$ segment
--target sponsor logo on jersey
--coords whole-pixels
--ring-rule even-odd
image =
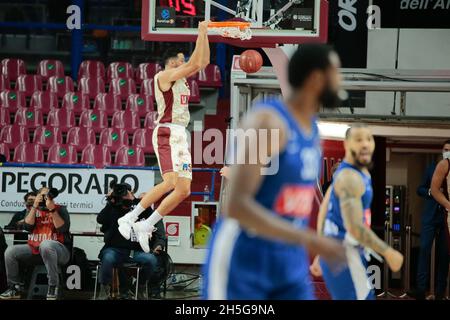
[[[189,95],[181,95],[180,98],[181,105],[182,103],[183,105],[188,104],[189,99]]]
[[[275,201],[274,206],[274,210],[278,213],[282,215],[293,216],[297,217],[306,218],[310,216],[312,210],[314,197],[315,195],[315,190],[313,186],[286,185],[282,189],[278,195]]]

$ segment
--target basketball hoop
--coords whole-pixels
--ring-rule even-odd
[[[252,32],[250,26],[252,25],[248,22],[238,21],[224,21],[220,22],[210,22],[208,25],[208,29],[222,36],[223,37],[244,40],[250,40],[252,37]]]

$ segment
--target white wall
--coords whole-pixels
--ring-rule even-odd
[[[368,37],[368,55],[367,68],[372,69],[394,69],[396,60],[397,40],[399,37],[399,50],[398,69],[450,70],[450,29],[401,29],[398,38],[397,35],[397,29],[382,29],[380,30],[369,30]],[[406,115],[411,116],[450,116],[450,94],[444,93],[407,93],[407,100]],[[389,115],[393,107],[394,93],[367,93],[367,104],[366,109],[355,110],[358,114],[381,115],[379,114]],[[397,115],[399,110],[399,94],[397,94]]]

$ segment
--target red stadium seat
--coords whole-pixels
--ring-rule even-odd
[[[9,109],[0,107],[0,126],[2,127],[10,124],[11,121]]]
[[[120,95],[121,99],[127,99],[127,97],[131,94],[135,94],[136,92],[136,88],[134,80],[129,78],[113,78],[115,79],[111,79],[109,90],[109,92]]]
[[[129,138],[128,134],[125,129],[110,128],[106,128],[101,131],[99,145],[104,145],[108,147],[109,147],[112,152],[116,152],[120,147],[129,145]]]
[[[222,87],[222,82],[220,69],[217,65],[211,64],[209,64],[205,69],[200,71],[198,77],[198,82],[200,87],[216,87],[214,88]]]
[[[96,97],[94,103],[94,110],[101,110],[105,112],[108,116],[112,116],[116,111],[121,111],[122,109],[122,104],[120,95],[115,94],[111,93],[99,93]]]
[[[108,80],[116,78],[133,78],[134,76],[134,72],[133,68],[131,64],[127,62],[113,62],[108,66],[107,71],[107,78]]]
[[[54,109],[49,112],[47,119],[47,125],[55,127],[59,127],[63,132],[68,131],[70,128],[75,127],[75,115],[72,111],[65,109]]]
[[[6,157],[6,161],[9,161],[10,157],[10,151],[8,145],[3,143],[0,143],[0,154],[4,155]]]
[[[88,128],[84,127],[85,128],[78,127],[74,127],[69,129],[66,140],[67,144],[72,145],[76,148],[77,152],[83,150],[85,146],[90,144],[94,144],[96,143],[96,139],[95,132],[92,128]]]
[[[153,97],[139,94],[133,94],[128,97],[126,104],[126,110],[128,110],[136,112],[141,118],[145,117],[148,112],[152,112],[155,110],[154,106]]]
[[[64,95],[62,102],[62,108],[73,111],[76,116],[81,114],[83,112],[90,109],[90,105],[89,98],[87,95],[71,92],[69,92]]]
[[[56,93],[59,98],[61,98],[68,92],[73,92],[74,90],[74,86],[73,81],[69,76],[61,77],[53,76],[48,79],[47,90],[51,92]]]
[[[26,103],[26,98],[24,93],[10,90],[5,90],[0,93],[0,105],[4,107],[4,108],[8,108],[10,112],[14,112],[19,108],[24,108],[27,106]]]
[[[97,95],[97,94],[106,92],[105,91],[105,84],[103,78],[99,77],[94,77],[96,78],[79,78],[78,87],[78,91],[89,96],[90,99],[95,99]]]
[[[0,74],[0,91],[7,90],[11,89],[10,88],[10,83],[8,77],[6,75]]]
[[[7,77],[10,81],[16,81],[17,77],[22,74],[26,74],[26,66],[24,61],[20,59],[3,59],[1,62],[2,67],[2,71],[1,73]]]
[[[20,143],[27,143],[30,141],[29,136],[29,132],[27,128],[23,126],[15,125],[7,125],[3,127],[2,128],[0,132],[0,142],[5,143],[12,147]]]
[[[155,63],[141,63],[136,70],[136,74],[135,77],[136,84],[141,84],[143,80],[148,79],[153,79],[156,74],[160,71],[162,70],[162,68],[159,64]]]
[[[14,153],[13,162],[24,163],[44,163],[44,154],[42,146],[38,144],[26,143],[21,143],[15,147]]]
[[[75,164],[78,162],[77,159],[77,153],[75,147],[71,145],[55,144],[49,148],[48,154],[48,158],[47,162],[51,164]]]
[[[19,108],[16,112],[15,116],[14,123],[18,125],[25,126],[30,129],[34,129],[43,125],[44,124],[43,117],[41,110],[37,109],[27,108]]]
[[[51,109],[56,109],[59,107],[58,104],[58,98],[56,94],[48,91],[35,91],[31,97],[30,106],[32,108],[36,109],[40,109],[44,114],[48,114]]]
[[[98,168],[103,168],[107,166],[110,166],[112,162],[110,149],[104,145],[95,145],[91,144],[86,146],[82,151],[81,161],[80,162],[81,164],[92,165]]]
[[[101,132],[101,130],[108,127],[108,122],[107,115],[103,111],[97,110],[86,110],[82,114],[81,113],[79,126],[82,127],[88,127],[93,129],[97,133]]]
[[[43,60],[39,62],[37,69],[37,74],[42,76],[44,80],[48,80],[49,78],[54,76],[58,78],[63,78],[64,76],[64,67],[62,62],[58,60]]]
[[[148,128],[153,129],[157,126],[156,122],[158,115],[159,114],[155,111],[147,113],[147,114],[145,118],[144,124],[144,128]]]
[[[123,146],[117,150],[114,164],[117,166],[126,166],[141,167],[145,165],[145,157],[144,153],[142,149],[138,147],[131,147]]]
[[[92,60],[84,60],[80,65],[78,72],[78,79],[85,78],[95,78],[99,77],[103,79],[105,78],[105,68],[104,64],[100,61]]]
[[[43,126],[35,129],[33,139],[33,143],[35,143],[41,145],[45,148],[49,148],[52,144],[62,143],[62,135],[60,129],[56,127],[47,127]]]
[[[132,143],[133,146],[140,147],[144,152],[145,153],[154,153],[154,150],[152,141],[153,129],[139,129],[134,132]]]
[[[189,102],[192,103],[200,103],[200,92],[199,87],[197,81],[192,79],[193,80],[188,80],[188,84],[190,89],[190,95]]]
[[[112,122],[112,127],[115,128],[119,128],[124,129],[130,134],[132,134],[135,130],[140,128],[140,122],[139,115],[136,113],[129,110],[125,110],[127,111],[121,111],[117,112],[113,115]]]
[[[142,81],[140,89],[140,94],[154,96],[154,79],[146,79]]]
[[[15,86],[16,91],[18,91],[22,92],[28,97],[32,96],[35,91],[41,91],[43,86],[42,85],[42,77],[38,75],[20,75],[17,79]]]

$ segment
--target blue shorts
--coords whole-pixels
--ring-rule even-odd
[[[207,260],[203,268],[203,298],[211,300],[310,300],[314,299],[313,289],[309,274],[309,258],[305,249],[301,247],[266,240],[249,234],[241,229],[236,221],[228,219],[223,219],[218,222],[212,236]]]
[[[375,300],[375,293],[369,282],[367,274],[367,261],[363,254],[362,249],[350,246],[346,246],[347,263],[344,269],[337,274],[331,271],[327,263],[320,259],[320,263],[326,286],[333,300]]]

